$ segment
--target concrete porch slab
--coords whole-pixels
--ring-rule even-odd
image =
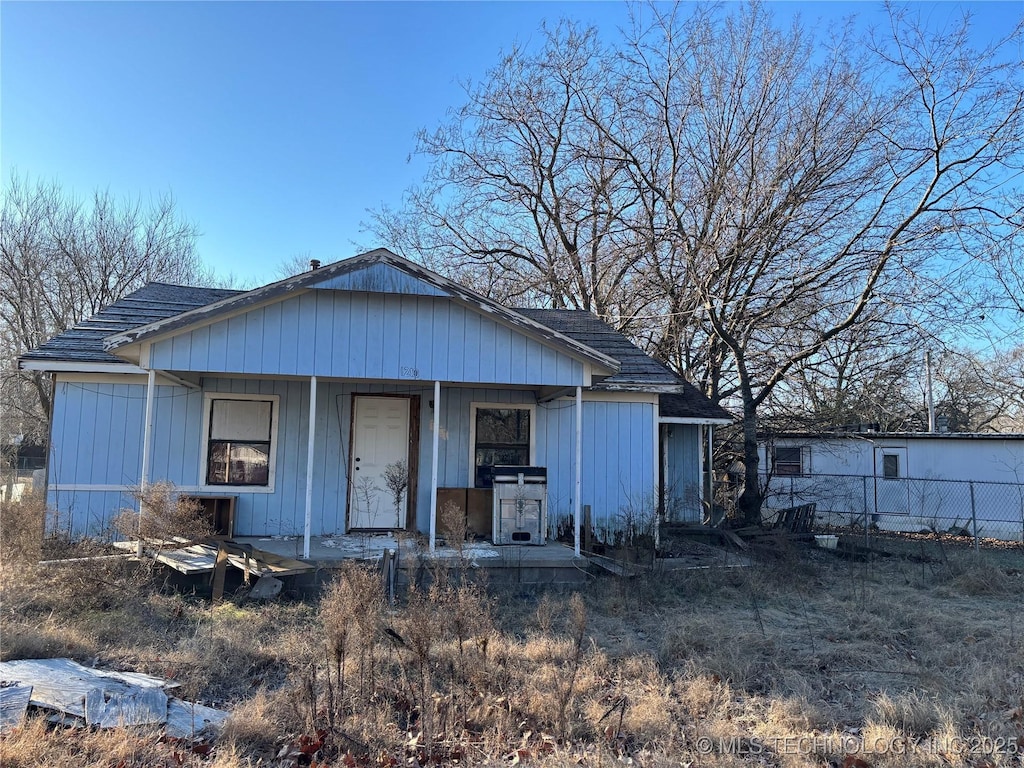
[[[353,533],[339,536],[312,537],[310,541],[310,557],[304,560],[326,569],[339,567],[343,560],[380,561],[386,549],[396,553],[398,568],[404,572],[437,565],[453,568],[463,564],[471,570],[486,570],[490,580],[497,582],[536,583],[580,583],[584,578],[590,562],[584,557],[576,558],[572,547],[554,541],[541,546],[497,545],[486,542],[466,543],[460,550],[439,543],[434,553],[429,552],[423,537],[382,533]],[[301,537],[235,537],[233,541],[283,556],[302,560],[303,541]]]

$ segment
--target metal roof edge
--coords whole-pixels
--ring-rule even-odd
[[[996,440],[1001,439],[1024,440],[1024,433],[972,432],[777,432],[758,434],[758,440],[773,438],[796,439],[816,439],[863,440],[868,441],[878,439],[925,439]]]
[[[26,370],[58,373],[65,372],[88,373],[112,373],[135,374],[146,374],[146,370],[130,363],[115,363],[93,362],[62,360],[39,360],[18,358],[18,366],[20,370]]]

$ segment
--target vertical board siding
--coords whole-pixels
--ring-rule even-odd
[[[132,484],[138,482],[141,465],[141,447],[146,387],[142,385],[127,385],[59,381],[55,391],[49,478],[51,484],[88,484],[117,485]]]
[[[656,405],[643,403],[583,402],[583,442],[582,503],[591,505],[593,524],[598,537],[608,540],[629,521],[644,525],[657,511],[656,473],[654,446],[656,423]]]
[[[207,492],[237,494],[235,533],[240,536],[265,535],[302,536],[304,527],[309,389],[309,380],[206,378],[201,391],[165,384],[155,387],[152,481],[166,480],[192,493],[205,481],[200,463],[205,394],[220,393],[279,396],[274,491],[262,492],[226,489]],[[128,494],[118,490],[59,490],[60,486],[134,486],[140,479],[146,388],[143,384],[57,382],[50,464],[51,501],[58,522],[81,534],[101,532],[121,506],[131,506]],[[591,504],[593,524],[600,535],[609,537],[627,515],[647,514],[655,501],[655,405],[641,403],[583,402],[583,504]],[[548,468],[550,532],[567,523],[574,507],[575,447],[575,409],[571,399],[537,404],[534,391],[478,387],[443,387],[440,401],[439,486],[464,488],[471,483],[471,403],[535,404],[534,437],[537,463]],[[318,382],[314,454],[312,535],[343,534],[346,526],[347,478],[352,394],[414,394],[420,396],[416,526],[422,531],[428,528],[431,473],[432,387],[417,384]],[[679,466],[691,465],[695,474],[696,460],[682,451]]]
[[[698,425],[669,424],[665,426],[667,430],[665,491],[666,497],[666,516],[670,521],[681,522],[700,522],[703,514],[701,500],[700,453],[702,449],[700,429]]]
[[[538,409],[537,460],[539,465],[548,467],[548,509],[549,533],[556,532],[559,525],[571,527],[571,519],[574,509],[575,467],[575,402],[567,399],[539,404]],[[584,434],[584,446],[588,438]]]
[[[435,286],[406,273],[389,265],[377,263],[345,274],[332,277],[314,285],[318,289],[328,289],[433,296],[448,296],[445,292]]]
[[[46,528],[47,534],[60,534],[76,537],[86,536],[103,538],[110,535],[114,517],[122,510],[137,510],[137,504],[130,493],[121,491],[71,491],[49,490],[47,494],[47,512]]]
[[[520,383],[535,385],[574,386],[583,383],[584,367],[580,360],[450,300],[425,296],[313,290],[152,344],[152,364],[159,369],[218,373],[277,374],[342,378],[438,380],[488,384]]]

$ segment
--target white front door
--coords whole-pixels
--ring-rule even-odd
[[[410,399],[403,397],[383,397],[355,396],[353,407],[353,423],[349,473],[349,529],[391,529],[405,527],[408,504],[408,476]]]

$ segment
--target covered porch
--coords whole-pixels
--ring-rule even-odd
[[[573,555],[578,557],[582,461],[582,387],[557,392],[563,401],[547,415],[551,397],[545,388],[518,386],[481,386],[447,382],[365,381],[328,377],[244,377],[221,375],[182,377],[175,372],[148,370],[143,431],[141,486],[194,473],[173,451],[176,437],[167,445],[155,435],[194,431],[200,447],[196,480],[176,483],[183,494],[203,498],[232,498],[231,525],[220,533],[234,538],[302,542],[291,554],[306,560],[330,559],[332,545],[352,551],[348,543],[361,538],[380,540],[379,533],[392,532],[400,538],[421,534],[424,547],[433,554],[438,548],[438,508],[459,489],[490,490],[480,483],[481,463],[552,464],[550,477],[558,486],[562,526],[571,516],[574,528]],[[525,425],[520,436],[506,438],[508,445],[482,435],[480,425],[495,414],[511,414]],[[555,455],[547,450],[548,433],[562,447]],[[474,533],[490,538],[490,526]],[[181,439],[186,445],[193,442],[186,433]]]

